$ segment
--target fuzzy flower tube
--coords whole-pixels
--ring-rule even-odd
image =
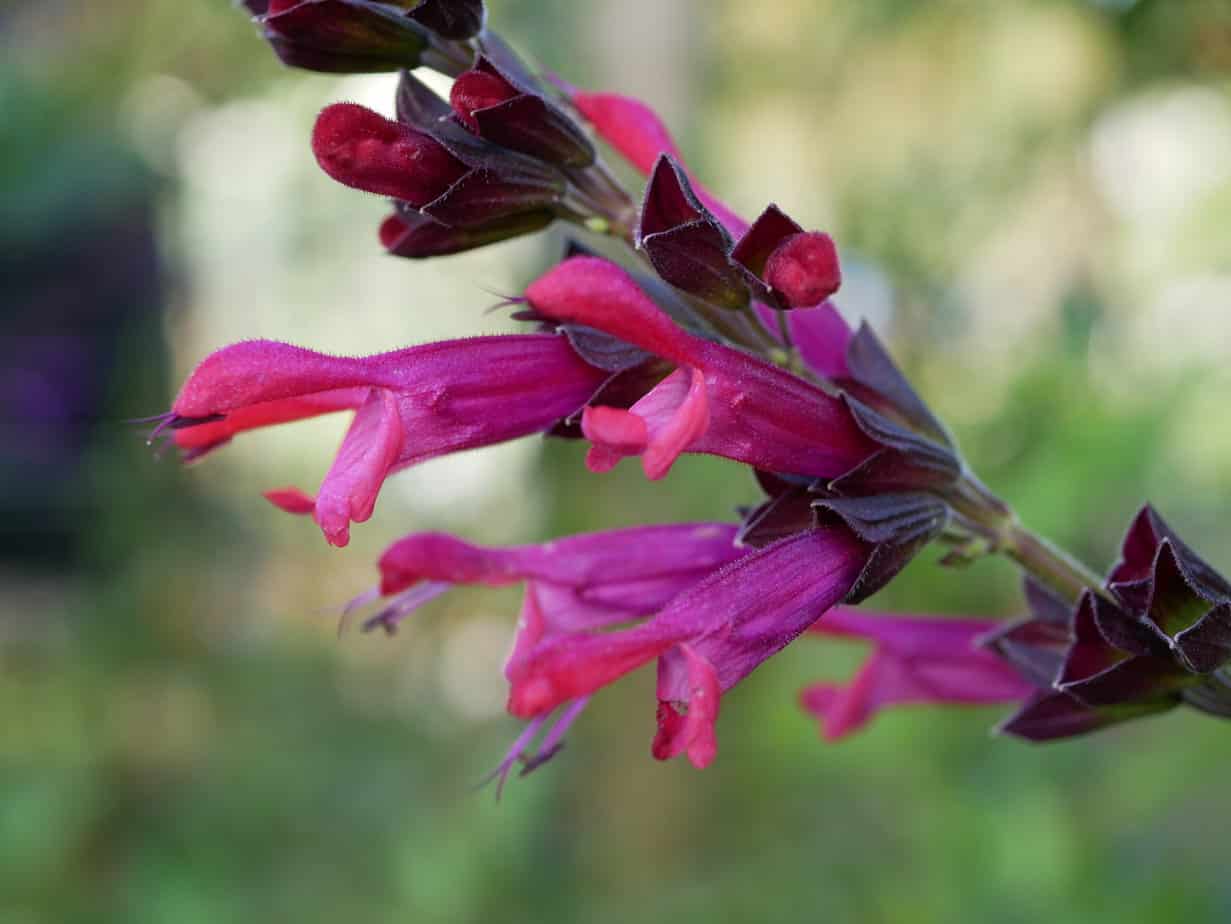
[[[523,774],[549,761],[593,697],[631,672],[654,666],[657,678],[651,754],[706,767],[718,756],[719,721],[749,721],[725,696],[791,643],[865,645],[868,657],[849,681],[820,681],[802,690],[799,701],[831,742],[861,731],[882,710],[904,706],[1009,705],[1000,732],[1037,742],[1062,739],[1181,707],[1231,718],[1231,586],[1148,505],[1135,518],[1106,580],[1023,526],[1015,513],[980,482],[950,435],[869,327],[850,328],[835,303],[843,281],[839,244],[825,231],[805,228],[772,203],[750,222],[725,205],[689,167],[666,125],[646,103],[617,94],[584,91],[536,73],[489,28],[483,0],[244,0],[262,35],[286,65],[329,73],[400,72],[394,120],[348,102],[326,107],[306,140],[324,172],[341,184],[389,199],[390,212],[374,235],[390,254],[416,260],[458,253],[562,223],[623,245],[622,255],[605,259],[576,244],[513,299],[524,332],[420,345],[349,359],[267,340],[225,346],[199,363],[154,429],[194,461],[250,430],[332,413],[351,413],[350,427],[315,492],[277,487],[264,495],[279,509],[313,518],[329,544],[346,546],[352,525],[370,519],[385,480],[421,460],[545,433],[587,444],[577,457],[597,478],[628,457],[652,480],[668,479],[682,454],[707,453],[749,470],[760,496],[731,498],[729,521],[637,526],[500,549],[440,533],[412,533],[391,544],[376,564],[380,582],[351,605],[375,608],[363,625],[393,633],[416,611],[459,585],[520,585],[525,593],[505,669],[509,713],[525,724],[493,775],[502,784],[519,763]],[[881,613],[856,609],[930,543],[946,547],[946,566],[1004,554],[1025,572],[1023,617],[1013,621]],[[606,148],[645,177],[643,189],[626,190],[602,160]],[[446,99],[414,75],[417,68],[432,68],[454,81]]]

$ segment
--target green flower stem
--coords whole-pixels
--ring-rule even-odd
[[[1025,527],[1010,506],[996,496],[971,473],[967,472],[960,480],[948,501],[960,517],[962,524],[984,543],[988,552],[1004,554],[1032,576],[1070,601],[1075,601],[1088,589],[1111,600],[1100,576],[1069,553]]]
[[[1022,568],[1048,586],[1062,593],[1067,599],[1074,600],[1080,597],[1084,590],[1089,589],[1102,596],[1108,596],[1100,576],[1079,560],[1042,537],[1026,529],[1014,517],[1007,530],[1002,551]]]

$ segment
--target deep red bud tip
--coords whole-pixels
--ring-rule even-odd
[[[767,284],[782,296],[792,308],[815,306],[836,292],[841,284],[841,274],[836,247],[829,235],[819,232],[791,234],[773,252],[766,263],[764,277]]]
[[[312,147],[319,164],[326,173],[342,184],[380,195],[401,199],[419,207],[435,199],[466,172],[466,167],[430,136],[385,118],[358,104],[342,103],[327,107],[318,118],[313,132]]]
[[[479,127],[473,113],[497,105],[518,95],[516,90],[496,74],[478,70],[471,70],[459,76],[452,86],[450,97],[451,106],[464,125],[473,132],[478,133]]]

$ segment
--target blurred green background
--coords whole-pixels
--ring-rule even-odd
[[[317,484],[346,423],[331,419],[249,435],[193,470],[154,459],[125,418],[161,412],[194,362],[221,344],[262,335],[353,354],[499,327],[490,292],[513,292],[559,252],[554,234],[422,265],[383,257],[374,236],[383,203],[335,186],[315,168],[306,141],[315,109],[342,97],[389,109],[391,78],[334,78],[282,70],[241,13],[221,0],[11,0],[0,5],[0,659],[0,922],[35,922],[906,921],[1228,921],[1231,911],[1225,860],[1231,727],[1182,713],[1045,749],[987,737],[996,710],[899,710],[842,745],[824,745],[794,699],[804,682],[849,673],[861,652],[831,641],[802,640],[725,698],[717,763],[706,772],[651,760],[652,672],[645,671],[598,696],[557,760],[504,792],[474,789],[519,729],[503,712],[501,665],[517,605],[515,592],[457,592],[416,617],[397,638],[335,633],[340,604],[373,583],[380,548],[410,529],[448,528],[480,542],[531,541],[582,529],[728,515],[756,493],[738,466],[694,457],[652,486],[628,463],[603,478],[585,473],[578,444],[532,441],[433,462],[390,481],[375,515],[345,552],[327,549],[312,523],[278,514],[257,496],[265,487]],[[1105,568],[1136,506],[1147,496],[1214,564],[1231,568],[1231,367],[1231,5],[1222,0],[1086,2],[846,0],[491,0],[491,21],[532,59],[580,84],[644,95],[671,119],[697,172],[747,215],[771,201],[839,239],[847,272],[843,310],[876,322],[985,477],[1034,526]],[[946,572],[929,552],[875,602],[883,608],[1008,617],[1022,607],[1013,569],[994,561]]]

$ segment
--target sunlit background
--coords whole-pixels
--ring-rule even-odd
[[[315,166],[306,140],[316,110],[341,97],[388,110],[392,77],[336,78],[282,70],[242,14],[222,0],[13,0],[0,6],[0,922],[606,922],[647,921],[1018,922],[1225,921],[1231,918],[1226,846],[1231,725],[1180,713],[1046,749],[988,737],[997,710],[900,710],[842,745],[825,745],[795,699],[804,682],[849,673],[859,650],[804,638],[724,699],[719,758],[708,771],[652,761],[653,677],[645,671],[598,696],[557,760],[504,792],[476,788],[516,734],[500,672],[517,606],[516,592],[459,591],[420,614],[396,638],[337,631],[341,603],[374,584],[378,551],[408,530],[443,527],[480,542],[534,541],[577,530],[730,515],[756,491],[737,465],[688,457],[665,482],[649,485],[630,462],[604,477],[585,473],[578,444],[534,440],[436,461],[395,477],[347,551],[329,550],[312,524],[269,508],[261,489],[319,483],[346,422],[329,418],[248,435],[192,470],[155,458],[124,419],[162,411],[192,364],[218,345],[260,336],[356,355],[505,325],[484,309],[546,267],[562,247],[557,232],[423,264],[385,257],[375,238],[384,203],[334,185]],[[839,240],[848,279],[839,301],[849,316],[872,318],[986,478],[1032,524],[1105,569],[1137,504],[1147,496],[1214,564],[1231,567],[1231,6],[1223,0],[1048,2],[964,0],[490,0],[491,21],[532,60],[585,86],[640,94],[670,118],[695,169],[746,215],[772,201]],[[929,552],[874,602],[882,608],[1008,617],[1022,608],[1014,570],[995,561],[946,572]]]

